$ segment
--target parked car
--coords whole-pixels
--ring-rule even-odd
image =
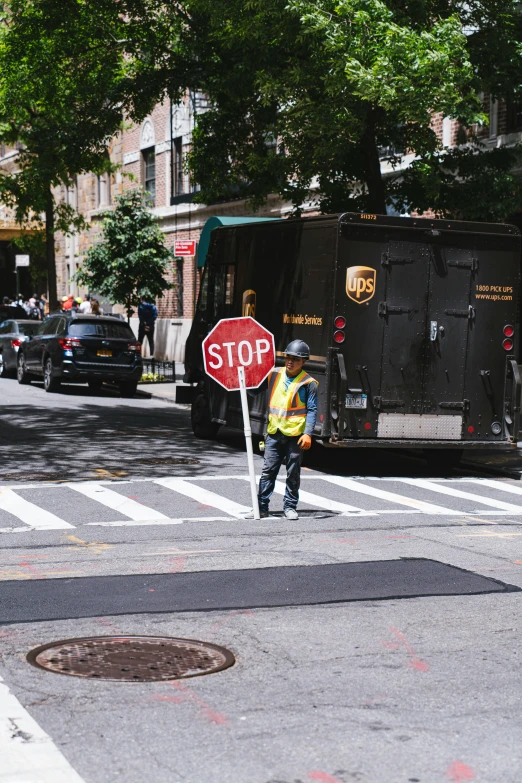
[[[128,324],[107,316],[83,315],[72,313],[51,315],[39,325],[36,333],[20,345],[17,364],[18,383],[26,384],[36,377],[43,377],[44,389],[48,392],[58,391],[62,382],[87,382],[92,390],[98,390],[106,380],[119,384],[120,392],[123,397],[133,397],[142,373],[141,346]]]
[[[15,377],[17,368],[17,358],[20,345],[38,330],[40,323],[34,320],[20,319],[13,320],[9,319],[0,323],[0,375],[3,377]]]
[[[7,305],[5,304],[0,304],[0,323],[8,319],[27,320],[29,317],[26,311],[23,307],[18,304]]]

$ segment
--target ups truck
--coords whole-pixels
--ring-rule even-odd
[[[221,426],[242,428],[239,393],[228,393],[204,374],[201,343],[219,319],[250,314],[274,334],[278,364],[283,365],[285,345],[297,337],[311,346],[307,371],[318,380],[318,416],[313,438],[327,448],[375,448],[442,449],[457,459],[467,449],[514,449],[518,438],[521,385],[518,298],[520,255],[520,231],[512,225],[476,223],[348,213],[334,216],[281,220],[217,228],[213,230],[196,313],[186,348],[186,381],[195,384],[191,421],[196,437],[213,438]],[[266,395],[260,394],[251,398],[252,431],[262,436],[266,425]]]

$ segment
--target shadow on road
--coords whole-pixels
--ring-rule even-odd
[[[151,395],[141,391],[134,400],[121,399],[117,389],[106,385],[99,392],[90,393],[85,385],[64,385],[60,393],[49,396],[34,382],[34,391],[43,398],[31,395],[26,404],[22,397],[22,389],[16,384],[6,389],[13,399],[0,410],[0,481],[56,481],[76,479],[118,479],[170,475],[223,475],[246,471],[244,435],[240,432],[221,428],[216,441],[200,441],[192,435],[189,409],[150,399]],[[400,450],[366,449],[326,449],[314,443],[313,451],[305,456],[304,466],[315,470],[349,476],[421,476],[442,477],[475,474],[501,469],[521,470],[520,452],[467,455],[461,468],[455,469],[442,457],[438,462],[426,462],[422,455]],[[260,438],[254,438],[255,450]],[[257,469],[262,465],[258,458]]]

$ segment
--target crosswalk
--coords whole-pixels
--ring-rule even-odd
[[[124,481],[80,481],[55,484],[32,484],[0,487],[0,533],[61,530],[85,526],[120,527],[124,526],[173,525],[194,522],[241,521],[250,509],[249,483],[247,475],[228,475],[208,476],[194,476],[151,478]],[[299,507],[305,516],[319,511],[326,514],[357,517],[413,514],[457,516],[477,515],[522,516],[522,487],[510,481],[478,478],[443,479],[352,477],[322,474],[309,471],[303,476]],[[282,476],[277,482],[271,508],[276,515],[281,512],[285,484]]]

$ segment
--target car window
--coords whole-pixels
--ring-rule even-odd
[[[25,335],[32,335],[37,334],[39,330],[41,325],[38,321],[34,323],[18,323],[18,333]]]
[[[58,318],[56,328],[54,333],[59,334],[63,334],[64,336],[67,332],[67,320],[64,318]]]
[[[11,323],[10,321],[6,321],[0,324],[0,334],[6,334],[10,332],[11,330]]]
[[[56,334],[56,328],[60,319],[55,318],[51,318],[46,321],[42,323],[41,327],[38,331],[38,334],[47,335]]]
[[[69,330],[68,334],[71,336],[93,337],[116,338],[134,340],[134,334],[131,329],[127,324],[115,321],[114,323],[103,321],[91,321],[84,320],[80,321],[72,321],[69,326]]]

